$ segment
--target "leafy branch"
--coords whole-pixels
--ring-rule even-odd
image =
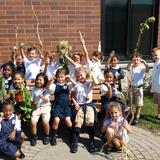
[[[150,26],[150,24],[155,22],[155,17],[151,17],[147,18],[143,23],[140,23],[139,29],[140,27],[138,37],[136,44],[136,48],[134,49],[134,53],[137,53],[137,51],[139,48],[140,43],[141,39],[142,36],[145,30],[149,30],[150,28],[149,24]]]

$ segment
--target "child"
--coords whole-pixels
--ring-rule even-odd
[[[116,51],[112,51],[108,60],[106,64],[106,69],[111,69],[111,71],[112,71],[114,75],[114,79],[113,80],[116,85],[117,88],[120,92],[121,90],[121,79],[125,78],[124,77],[124,71],[121,67],[120,68],[118,64],[119,60],[119,56],[114,52]]]
[[[49,143],[49,136],[50,126],[49,128],[50,113],[51,109],[50,105],[50,96],[49,92],[46,87],[48,82],[48,78],[45,73],[39,73],[36,77],[35,82],[35,86],[32,91],[33,104],[34,106],[31,119],[31,135],[32,133],[31,142],[31,146],[35,146],[37,143],[37,123],[41,115],[42,119],[42,121],[44,129],[44,134],[45,134],[43,138],[43,144],[46,145]]]
[[[149,67],[145,60],[142,59],[140,54],[138,53],[137,53],[133,55],[132,60],[128,65],[127,68],[128,71],[130,71],[131,77],[131,82],[129,90],[127,90],[131,93],[128,93],[128,97],[127,97],[131,106],[131,101],[134,105],[135,103],[136,108],[135,119],[134,117],[133,125],[137,124],[139,121],[140,116],[141,108],[143,105],[143,88],[145,72],[147,72],[149,71]]]
[[[40,72],[41,68],[41,60],[40,56],[37,56],[36,49],[35,47],[30,47],[29,49],[28,47],[27,54],[27,58],[23,53],[22,56],[23,58],[26,71],[25,75],[25,79],[28,80],[35,80],[36,77],[39,72]]]
[[[153,67],[152,76],[151,91],[153,94],[153,96],[155,104],[158,104],[157,116],[155,117],[160,120],[160,48],[154,48],[152,53],[152,57],[155,63],[154,63]]]
[[[73,54],[72,58],[69,57],[67,51],[65,55],[65,56],[68,60],[70,62],[69,67],[69,74],[72,79],[75,79],[75,70],[83,65],[80,64],[80,55],[77,53]]]
[[[69,92],[70,88],[69,84],[66,83],[66,70],[62,68],[61,68],[57,70],[56,75],[56,79],[55,84],[51,84],[49,88],[50,92],[50,93],[55,95],[55,100],[51,111],[51,115],[53,118],[52,128],[51,137],[51,142],[50,140],[51,145],[55,145],[57,144],[56,137],[57,132],[60,120],[60,119],[64,119],[67,126],[70,131],[71,131],[72,125],[71,119],[72,113],[72,108],[69,96]]]
[[[111,102],[109,105],[108,109],[106,113],[106,116],[104,120],[102,129],[101,130],[102,134],[105,134],[105,138],[106,138],[108,143],[107,146],[107,153],[111,152],[112,147],[114,146],[118,151],[122,149],[123,146],[121,145],[124,145],[128,143],[129,138],[127,133],[132,131],[130,129],[130,128],[127,122],[122,116],[122,112],[121,107],[118,103],[114,102]]]
[[[55,76],[56,72],[59,67],[60,66],[59,61],[56,60],[56,53],[52,52],[47,52],[46,55],[47,56],[43,59],[47,59],[45,61],[45,66],[44,71],[48,77],[49,80],[53,77]]]
[[[25,136],[23,132],[21,130],[21,123],[17,116],[13,113],[14,109],[14,107],[10,100],[6,101],[4,101],[2,105],[3,114],[3,118],[1,115],[0,120],[0,152],[8,156],[14,157],[17,158],[22,159],[26,156],[22,153],[21,149],[21,146],[24,138]]]
[[[98,84],[98,81],[94,75],[93,76],[93,81],[87,80],[87,73],[85,68],[83,67],[81,67],[76,70],[77,85],[76,83],[75,87],[72,90],[71,96],[76,112],[75,122],[75,126],[73,130],[72,137],[71,153],[76,153],[78,149],[79,133],[80,135],[81,128],[84,121],[85,119],[85,123],[88,128],[89,140],[89,152],[95,152],[94,135],[94,123],[96,118],[95,116],[96,110],[94,105],[92,101],[93,97],[92,90],[94,86]]]
[[[117,93],[118,91],[113,81],[113,77],[114,77],[113,73],[110,69],[106,69],[104,72],[104,79],[105,77],[104,83],[100,85],[100,90],[102,95],[101,98],[101,116],[102,116],[101,118],[103,119],[107,110],[108,110],[108,105],[111,101],[115,101],[118,102]]]
[[[15,66],[15,71],[20,71],[24,73],[25,75],[25,67],[22,56],[21,55],[21,54],[16,53],[17,47],[13,47],[12,50],[12,60]]]
[[[29,90],[28,91],[28,86],[26,86],[24,79],[24,73],[20,71],[16,71],[13,76],[13,82],[10,88],[10,98],[12,98],[15,104],[15,113],[20,116],[21,116],[21,114],[25,111],[21,109],[21,107],[23,108],[27,97],[28,100],[29,96],[31,101],[31,96]],[[22,92],[25,91],[25,93]]]
[[[89,55],[87,49],[85,45],[85,41],[83,39],[81,42],[85,53],[87,62],[89,67],[89,72],[93,72],[93,75],[94,73],[96,77],[100,82],[104,80],[103,74],[101,69],[102,69],[101,63],[103,56],[102,52],[96,51],[93,52],[91,60],[90,61]]]

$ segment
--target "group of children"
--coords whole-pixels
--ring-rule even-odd
[[[127,133],[131,131],[125,116],[125,104],[121,103],[117,94],[121,89],[121,79],[124,78],[124,70],[118,66],[119,56],[113,51],[111,53],[103,73],[101,65],[102,53],[99,51],[95,51],[90,60],[84,41],[81,42],[84,50],[83,56],[77,53],[72,56],[74,57],[69,57],[67,50],[65,50],[65,57],[69,62],[69,73],[63,68],[57,58],[55,53],[47,53],[44,57],[41,55],[37,55],[35,47],[28,48],[26,57],[23,51],[23,45],[20,49],[20,53],[17,53],[14,47],[12,57],[14,63],[9,62],[2,65],[1,70],[2,74],[1,79],[1,83],[4,79],[4,93],[1,98],[1,111],[5,114],[0,117],[0,140],[2,139],[3,144],[0,144],[0,151],[4,154],[20,158],[24,158],[24,155],[21,150],[21,145],[24,135],[22,135],[21,126],[21,120],[23,116],[23,109],[18,102],[14,100],[15,95],[9,91],[18,89],[20,84],[23,84],[27,90],[27,84],[24,80],[31,80],[35,82],[35,85],[31,92],[32,109],[31,116],[31,145],[35,146],[37,142],[37,122],[41,116],[44,130],[43,144],[45,145],[50,143],[53,146],[57,144],[56,136],[60,121],[60,120],[64,120],[70,133],[70,140],[71,144],[70,149],[71,153],[76,153],[78,149],[78,143],[83,122],[87,126],[89,137],[88,150],[91,154],[96,151],[96,146],[94,141],[95,123],[97,119],[96,107],[93,102],[93,87],[100,84],[101,98],[101,111],[103,119],[102,132],[105,137],[108,141],[107,152],[109,152],[113,146],[118,150],[122,150],[122,132],[120,133],[121,128],[123,128],[127,144],[128,140]],[[128,104],[135,104],[136,108],[135,116],[133,124],[137,124],[140,116],[141,107],[143,106],[143,89],[145,72],[149,71],[149,67],[147,64],[138,53],[133,55],[132,60],[127,67],[131,74],[131,77],[127,96]],[[155,63],[153,67],[152,84],[151,90],[154,94],[154,99],[158,106],[158,114],[157,118],[160,119],[160,81],[159,77],[160,71],[160,48],[153,49],[153,59]],[[54,102],[50,103],[50,95],[54,93]],[[9,102],[12,98],[13,103]],[[24,100],[22,95],[22,97],[22,103]],[[50,118],[51,120],[51,127],[50,124]],[[16,117],[16,120],[13,122]]]

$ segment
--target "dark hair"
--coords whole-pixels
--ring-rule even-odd
[[[15,70],[15,67],[14,63],[13,63],[9,61],[9,62],[3,64],[2,67],[3,71],[8,65],[11,69],[12,73],[12,75],[11,75],[12,77]]]
[[[48,83],[48,78],[46,74],[44,73],[39,73],[36,77],[35,82],[36,82],[39,77],[43,77],[44,81],[44,83],[42,87],[46,87]],[[35,83],[35,84],[36,84],[37,83]]]
[[[104,71],[104,75],[109,74],[107,73],[112,73],[113,74],[112,70],[110,68],[105,70]]]
[[[12,100],[8,99],[6,100],[2,103],[2,112],[4,110],[6,106],[11,105],[14,109],[14,105]]]
[[[138,57],[142,58],[142,55],[139,53],[138,52],[134,53],[131,57],[133,60],[134,57]]]
[[[27,52],[29,52],[37,49],[34,47],[30,47],[27,49]]]
[[[16,71],[15,73],[14,71],[13,78],[14,78],[16,74],[19,74],[24,80],[25,76],[24,73],[21,71]]]

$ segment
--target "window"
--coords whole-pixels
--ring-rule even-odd
[[[141,39],[140,47],[138,51],[146,57],[150,56],[151,49],[156,46],[157,42],[158,26],[158,12],[159,0],[102,0],[102,15],[101,24],[102,30],[101,34],[102,44],[102,48],[106,56],[108,56],[111,51],[111,50],[115,50],[120,56],[123,60],[131,56],[136,45],[137,37],[138,39],[139,27],[140,23],[145,21],[148,17],[155,16],[156,18],[156,23],[152,25],[150,30],[145,31]]]

